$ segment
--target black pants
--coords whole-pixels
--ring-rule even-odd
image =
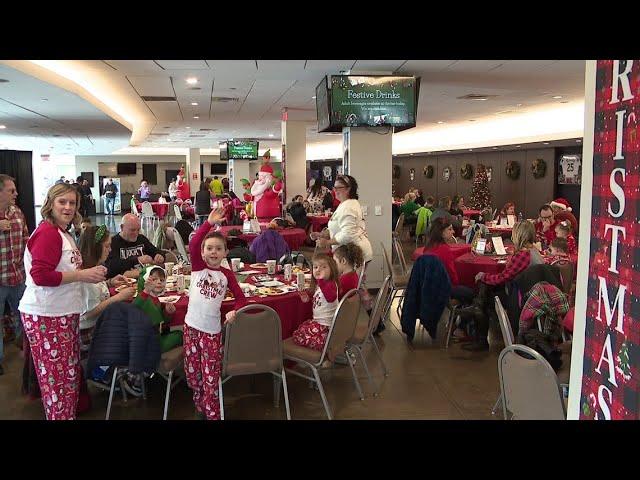
[[[473,299],[474,295],[474,291],[472,288],[462,285],[452,286],[450,297],[453,299],[460,301],[463,305],[467,305],[471,303]]]
[[[482,306],[484,315],[478,318],[477,327],[477,338],[482,341],[487,339],[488,335],[491,318],[497,318],[497,314],[495,310],[495,301],[494,297],[498,296],[503,306],[506,305],[507,296],[505,290],[504,285],[491,286],[481,282],[478,296]]]

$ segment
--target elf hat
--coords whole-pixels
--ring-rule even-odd
[[[149,278],[152,272],[157,269],[161,271],[165,274],[166,279],[166,274],[165,270],[161,267],[156,265],[150,265],[152,266],[145,267],[140,273],[138,280],[137,287],[138,291],[142,291],[146,282]]]
[[[551,207],[559,208],[565,211],[571,212],[573,210],[572,209],[569,203],[566,199],[562,198],[558,198],[553,201],[550,204]]]

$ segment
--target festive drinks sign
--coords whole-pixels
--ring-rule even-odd
[[[580,419],[639,419],[640,353],[640,169],[640,143],[637,120],[640,114],[640,60],[604,60],[597,62],[593,164],[593,189],[590,255],[586,316],[585,342],[580,409]]]

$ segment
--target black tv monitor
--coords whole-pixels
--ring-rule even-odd
[[[227,142],[219,142],[219,152],[220,160],[224,160],[224,161],[228,160]]]
[[[136,163],[117,163],[117,174],[120,175],[136,175],[137,165]]]
[[[225,163],[212,163],[211,166],[211,174],[214,175],[226,175],[227,171],[227,164]]]
[[[255,140],[231,140],[227,142],[227,149],[228,159],[235,159],[254,160],[258,159],[258,151],[259,143]]]
[[[392,126],[396,132],[415,127],[419,92],[420,78],[412,76],[390,76],[378,75],[374,76],[356,75],[334,75],[324,79],[316,89],[316,103],[319,132],[339,132],[345,127],[367,127]]]

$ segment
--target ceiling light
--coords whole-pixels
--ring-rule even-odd
[[[516,103],[516,107],[520,107],[524,105],[522,103],[518,103],[517,105]]]
[[[450,150],[446,150],[446,153],[450,153]]]
[[[520,145],[516,145],[516,148],[520,148],[522,146]]]
[[[316,96],[312,96],[312,99],[316,99]]]
[[[499,148],[497,147],[493,147],[494,150],[497,150]]]
[[[473,149],[469,149],[470,152],[474,150]]]
[[[274,134],[269,134],[269,137],[274,137]]]
[[[191,105],[194,106],[198,106],[198,103],[196,102],[191,102]]]
[[[580,139],[576,139],[577,144],[578,143],[581,143],[583,141]]]
[[[198,115],[194,115],[193,118],[195,119],[199,119],[199,116]]]
[[[46,102],[49,100],[46,98],[42,98],[41,101]]]
[[[187,129],[188,129],[192,128],[189,126],[184,127]]]
[[[0,129],[6,129],[6,126],[4,125],[0,125]]]
[[[551,98],[556,99],[562,99],[563,97],[559,95],[555,95],[557,96],[554,96]]]
[[[544,145],[549,145],[549,142],[543,142]]]
[[[186,79],[186,83],[188,83],[190,85],[194,85],[198,83],[198,79],[195,77],[190,77]]]
[[[441,124],[446,123],[443,121],[439,121],[436,123]]]

